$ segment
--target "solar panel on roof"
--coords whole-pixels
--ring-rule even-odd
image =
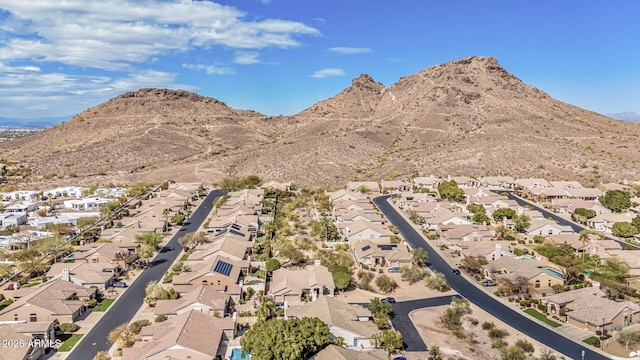
[[[237,224],[232,224],[231,227],[236,230],[240,230],[241,228],[241,226]]]
[[[370,247],[372,246],[367,245],[363,247],[362,246],[362,251],[366,251],[372,248]]]
[[[219,273],[225,276],[229,276],[230,272],[232,271],[233,265],[225,262],[223,261],[217,261],[219,262],[215,265],[214,272],[215,272]]]
[[[397,246],[395,245],[379,245],[379,247],[381,250],[390,251],[388,250],[392,250]]]

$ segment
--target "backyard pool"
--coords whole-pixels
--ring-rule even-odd
[[[240,348],[236,348],[238,349],[233,349],[231,353],[231,360],[246,360],[250,359],[250,355],[247,354],[245,357],[242,357],[242,349]]]
[[[551,275],[562,279],[563,278],[563,274],[560,272],[550,268],[546,268],[548,269],[545,269],[545,272]]]

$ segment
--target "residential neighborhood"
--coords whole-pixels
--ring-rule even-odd
[[[193,231],[183,231],[207,193],[201,183],[167,183],[157,187],[133,188],[134,196],[126,188],[92,189],[77,187],[3,193],[4,217],[23,216],[20,222],[6,221],[7,234],[1,239],[5,253],[0,332],[14,332],[23,338],[43,339],[57,346],[25,348],[16,358],[66,358],[83,336],[92,332],[91,325],[123,296],[136,278],[155,266],[153,258],[169,252],[176,254],[161,278],[142,285],[146,298],[134,306],[137,311],[128,322],[109,331],[110,349],[93,355],[127,359],[155,357],[243,359],[242,353],[256,355],[267,333],[252,331],[280,321],[301,321],[316,318],[326,325],[327,337],[312,358],[379,359],[403,352],[402,336],[389,316],[390,307],[380,313],[379,304],[420,298],[425,291],[449,291],[444,275],[431,266],[428,253],[408,242],[404,233],[381,212],[372,199],[382,196],[410,222],[417,233],[456,271],[493,297],[536,318],[592,334],[600,346],[626,331],[632,331],[640,320],[635,274],[640,274],[640,253],[637,249],[640,201],[630,188],[605,184],[600,188],[584,188],[577,182],[534,179],[448,177],[443,179],[430,176],[403,181],[351,182],[341,189],[316,191],[297,188],[295,184],[270,182],[222,191]],[[623,208],[606,196],[623,197]],[[622,222],[634,228],[629,232],[619,230]]]

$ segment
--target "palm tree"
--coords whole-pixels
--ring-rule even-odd
[[[442,360],[442,354],[438,346],[434,345],[433,345],[429,348],[429,352],[430,356],[429,355],[428,360]]]

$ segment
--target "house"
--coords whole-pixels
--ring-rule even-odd
[[[27,321],[32,322],[45,321],[49,322],[56,321],[60,323],[70,323],[75,321],[86,309],[84,301],[95,297],[98,289],[87,289],[64,280],[60,279],[55,279],[33,288],[22,288],[15,291],[13,295],[15,300],[13,303],[0,311],[0,321]]]
[[[400,180],[382,180],[381,183],[382,192],[400,192],[407,191],[411,190],[411,184],[407,182]]]
[[[412,260],[412,256],[405,245],[399,244],[378,244],[368,240],[364,240],[357,243],[351,247],[356,259],[356,262],[368,266],[388,266],[390,267],[411,264]]]
[[[597,231],[601,232],[612,233],[612,228],[614,223],[619,222],[631,222],[633,218],[630,213],[603,213],[596,216],[592,218],[587,220],[587,225]]]
[[[58,278],[81,286],[87,288],[95,287],[102,291],[110,287],[114,282],[114,277],[118,272],[119,269],[111,263],[105,262],[95,263],[91,262],[85,263],[72,263],[67,262],[63,263],[54,263],[46,275],[47,280]]]
[[[581,289],[569,291],[551,295],[541,300],[543,304],[547,305],[547,313],[552,315],[564,317],[566,322],[575,326],[592,332],[601,331],[605,332],[615,330],[620,330],[633,324],[640,323],[640,306],[630,301],[621,301],[621,302],[610,300],[605,292],[596,287],[587,287]]]
[[[17,191],[8,192],[4,193],[0,193],[0,199],[7,201],[31,201],[36,199],[38,195],[38,191],[32,190],[19,190]]]
[[[73,197],[78,198],[82,197],[84,189],[83,187],[75,186],[70,186],[66,187],[60,187],[43,191],[43,195],[51,198],[64,197]]]
[[[574,229],[570,226],[566,226],[560,225],[553,221],[545,219],[532,219],[529,226],[525,231],[525,234],[529,236],[541,235],[545,236],[548,235],[552,235],[564,233],[572,233]]]
[[[595,211],[597,215],[605,213],[609,213],[612,211],[602,206],[599,202],[594,201],[590,201],[578,199],[563,199],[552,201],[553,206],[559,213],[573,214],[575,209],[582,208]]]
[[[214,285],[197,285],[192,290],[176,299],[168,300],[158,300],[154,308],[154,315],[165,315],[168,319],[189,311],[194,310],[213,316],[224,317],[228,310],[231,303],[231,295],[218,291]]]
[[[352,223],[358,220],[363,220],[372,223],[376,224],[381,225],[385,224],[385,219],[382,214],[364,213],[360,211],[350,211],[334,215],[337,223]]]
[[[483,225],[472,225],[464,224],[462,225],[448,225],[440,227],[440,234],[443,240],[447,241],[450,243],[455,244],[461,242],[479,242],[491,240],[493,236],[492,232],[488,230],[487,226]]]
[[[53,234],[49,232],[43,231],[35,231],[29,230],[27,231],[23,231],[7,236],[0,236],[1,241],[0,242],[0,247],[9,250],[15,250],[29,247],[33,245],[36,241],[53,236]]]
[[[306,317],[312,318],[317,317],[329,326],[329,330],[334,338],[341,337],[348,348],[359,350],[370,350],[374,348],[374,344],[373,335],[379,332],[377,326],[371,321],[372,315],[370,311],[361,305],[349,304],[337,299],[330,297],[323,297],[315,301],[299,306],[291,306],[287,311],[287,317],[303,318]]]
[[[480,242],[471,242],[458,245],[461,249],[461,252],[464,257],[483,257],[489,261],[493,261],[504,256],[513,256],[510,241],[482,241]]]
[[[209,284],[210,289],[212,289],[218,292],[229,296],[234,304],[238,303],[241,297],[242,293],[242,287],[237,284],[229,285],[225,285]],[[175,284],[171,287],[179,293],[181,297],[186,295],[200,288],[198,287],[204,285],[180,284]]]
[[[628,274],[633,277],[640,276],[640,251],[618,250],[609,250],[608,253],[610,257],[616,257],[623,261],[629,268]]]
[[[346,186],[346,190],[353,191],[359,191],[365,193],[380,193],[380,188],[377,182],[355,181],[349,181]]]
[[[551,186],[551,184],[544,179],[540,178],[528,178],[524,179],[516,179],[515,181],[516,187],[523,189],[523,190],[537,188],[546,188]]]
[[[112,199],[101,198],[97,197],[92,197],[88,198],[70,200],[63,201],[64,208],[76,210],[81,211],[88,210],[92,210],[99,209],[103,205],[113,201]]]
[[[341,211],[343,212],[348,211],[355,211],[366,212],[373,213],[375,209],[374,204],[367,200],[366,201],[360,200],[341,200],[343,201],[338,201],[334,203],[332,209],[334,213]]]
[[[359,192],[351,191],[344,189],[340,189],[339,191],[327,193],[331,202],[336,202],[348,200],[353,201],[368,201],[366,196]]]
[[[0,324],[0,336],[5,344],[2,349],[0,356],[1,359],[23,360],[36,360],[44,355],[45,347],[39,346],[35,346],[34,337],[30,335],[16,331],[13,324]]]
[[[20,201],[22,202],[13,203],[8,205],[4,207],[4,212],[9,213],[25,213],[32,212],[38,209],[39,208],[37,203],[28,201]]]
[[[136,257],[137,250],[141,245],[138,243],[127,243],[129,242],[115,243],[91,243],[80,246],[76,251],[65,258],[65,261],[98,263],[105,262],[111,262],[117,265],[121,268],[126,268],[127,260],[132,257]]]
[[[75,217],[64,214],[56,214],[49,216],[38,216],[31,219],[28,222],[29,225],[37,229],[42,229],[46,228],[47,224],[60,224],[72,226],[77,226],[78,217]]]
[[[365,220],[360,219],[350,223],[339,225],[345,225],[340,227],[343,233],[347,238],[349,242],[354,244],[361,240],[370,239],[375,239],[390,238],[393,233],[385,226],[369,222]]]
[[[523,195],[527,197],[531,198],[539,202],[545,201],[549,201],[566,198],[569,196],[564,189],[560,188],[552,187],[535,187],[524,190]]]
[[[600,188],[603,192],[615,190],[630,191],[633,189],[631,186],[623,184],[615,183],[605,183],[600,185]]]
[[[244,259],[249,251],[253,248],[254,243],[250,241],[247,241],[242,238],[238,239],[235,235],[226,234],[221,237],[209,243],[202,244],[195,248],[186,261],[191,265],[196,262],[203,261],[207,262],[207,259],[220,255],[231,259],[235,261],[240,261]]]
[[[122,360],[155,359],[175,359],[214,360],[218,356],[224,357],[224,349],[220,346],[223,341],[230,341],[225,335],[223,328],[228,328],[230,324],[235,327],[230,318],[220,319],[195,310],[191,310],[166,321],[153,324],[143,328],[140,334],[141,340],[136,342],[132,347],[122,349]]]
[[[262,189],[276,189],[284,192],[291,191],[292,187],[292,182],[290,181],[283,183],[275,181],[269,181],[259,186]]]
[[[436,190],[441,180],[433,176],[429,176],[427,177],[417,177],[413,179],[413,182],[414,188],[432,190]]]
[[[486,278],[492,278],[498,281],[507,280],[517,284],[522,279],[527,283],[530,289],[538,293],[544,294],[553,292],[552,287],[559,284],[564,284],[563,274],[557,270],[549,268],[536,259],[518,259],[511,257],[504,256],[488,264],[483,266]]]
[[[458,187],[463,188],[467,188],[476,186],[478,184],[478,180],[465,176],[448,176],[447,180],[452,181],[456,183]]]
[[[313,301],[322,296],[333,296],[336,288],[331,274],[327,268],[321,265],[317,264],[314,266],[296,270],[281,268],[273,272],[272,278],[268,293],[277,302],[281,302],[298,303],[310,296]]]
[[[9,226],[17,226],[25,224],[27,221],[27,214],[25,213],[15,212],[17,213],[0,213],[0,226],[4,227]]]
[[[429,229],[433,229],[437,230],[444,225],[470,225],[473,223],[469,220],[468,220],[466,215],[455,213],[450,210],[440,207],[425,217],[425,224]]]
[[[511,189],[515,188],[516,184],[515,179],[509,176],[492,176],[494,177],[488,176],[490,177],[484,177],[480,179],[480,185],[487,188],[492,189]]]
[[[347,348],[333,344],[330,344],[315,355],[310,358],[312,360],[389,360],[385,350],[380,349],[376,349],[368,351],[360,351]]]
[[[588,201],[592,201],[596,200],[604,194],[600,189],[594,188],[566,188],[564,190],[567,195],[573,198]]]
[[[191,271],[185,272],[173,277],[173,284],[179,284],[184,285],[188,284],[195,285],[205,285],[212,284],[220,286],[229,286],[238,284],[242,276],[247,273],[249,266],[249,260],[237,261],[221,255],[215,255],[211,261],[206,261],[201,263],[187,262],[187,265],[191,267]]]

